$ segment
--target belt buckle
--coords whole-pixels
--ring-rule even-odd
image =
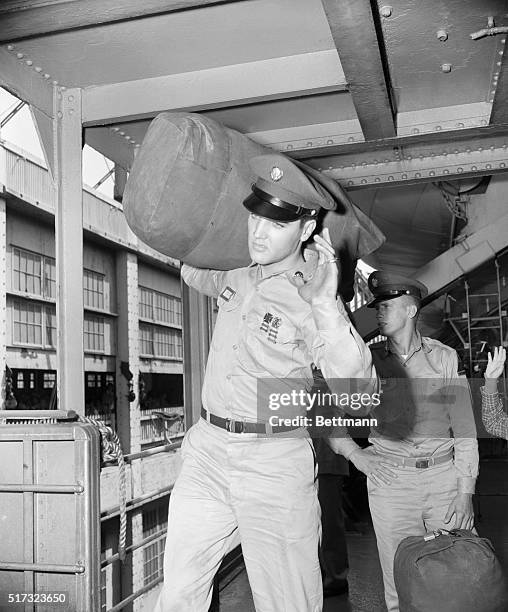
[[[415,467],[419,469],[424,469],[429,467],[429,459],[417,459],[415,463]]]
[[[244,431],[244,425],[245,425],[244,421],[236,421],[232,419],[228,418],[225,419],[226,423],[226,430],[231,433],[243,433]]]

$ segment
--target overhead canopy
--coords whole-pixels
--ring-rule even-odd
[[[405,184],[404,196],[409,200],[419,199],[420,187],[413,191],[410,184],[504,173],[508,167],[508,74],[505,48],[508,11],[505,0],[394,0],[389,3],[366,0],[144,0],[5,0],[0,7],[0,84],[31,104],[50,167],[54,167],[54,117],[57,106],[54,97],[71,88],[81,92],[81,117],[86,142],[128,171],[151,119],[161,111],[182,110],[203,113],[261,143],[302,160],[340,182],[361,205],[371,206],[354,190]],[[449,212],[434,201],[432,205],[438,227],[429,258],[436,255],[435,242],[447,246]],[[397,250],[391,258],[384,256],[383,263],[397,262]],[[429,237],[437,228],[429,227]]]

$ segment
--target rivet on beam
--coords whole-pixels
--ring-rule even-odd
[[[458,173],[462,173],[463,172],[463,168],[462,167],[458,167],[457,170]]]
[[[377,177],[373,180],[377,183],[381,182],[380,181],[380,178],[378,177]]]
[[[8,51],[13,51],[14,49],[14,45],[10,44],[7,47]]]
[[[402,179],[407,179],[407,174],[405,173],[402,174]]]
[[[333,139],[328,139],[327,142],[328,145],[332,145],[334,143]]]
[[[37,65],[34,69],[37,73],[41,73],[42,72],[42,68],[38,66]]]
[[[20,52],[19,51],[16,55],[17,58],[21,60],[22,58],[23,60],[24,54]]]
[[[27,66],[31,66],[33,65],[33,61],[31,60],[26,60],[26,64]]]
[[[444,169],[443,172],[443,174],[449,174],[449,170],[448,169]]]
[[[492,170],[492,165],[490,164],[486,164],[486,169],[490,170],[491,168]]]
[[[431,170],[430,172],[429,170],[429,176],[435,176],[435,171]]]
[[[457,125],[458,128],[464,128],[465,126],[463,122],[459,122]]]

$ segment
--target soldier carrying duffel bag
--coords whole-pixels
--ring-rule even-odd
[[[508,586],[500,564],[488,539],[479,537],[471,531],[458,529],[450,531],[441,529],[425,536],[411,536],[404,539],[398,547],[394,561],[394,578],[399,600],[400,612],[506,612],[508,608]]]

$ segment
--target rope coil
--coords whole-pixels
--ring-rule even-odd
[[[106,463],[117,463],[119,472],[118,486],[120,513],[120,523],[118,553],[119,557],[122,562],[125,560],[126,537],[127,529],[126,504],[126,478],[124,457],[120,441],[117,434],[114,430],[99,419],[92,417],[86,417],[80,416],[79,420],[93,425],[99,430],[101,438],[101,467]]]

